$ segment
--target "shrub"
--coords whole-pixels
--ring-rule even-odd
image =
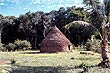
[[[81,63],[79,66],[79,68],[83,68],[83,71],[80,73],[88,73],[89,67],[86,63]]]
[[[0,43],[0,51],[5,51],[6,50],[4,46],[4,44]]]
[[[85,63],[81,63],[79,66],[79,68],[87,67],[87,64]]]
[[[84,44],[84,48],[88,51],[92,51],[100,53],[101,51],[100,47],[100,43],[101,41],[97,39],[94,39],[93,41],[89,39],[88,39],[85,45]]]
[[[16,47],[16,45],[12,43],[9,43],[9,44],[5,46],[8,51],[14,51]]]
[[[3,44],[0,44],[0,48],[1,50],[5,48],[5,52],[6,50],[10,51],[21,50],[27,50],[31,49],[31,45],[30,42],[29,42],[25,40],[15,40],[15,42],[14,43],[10,43],[4,46],[6,47],[3,47]]]
[[[30,42],[29,42],[25,40],[21,41],[23,40],[15,40],[14,44],[18,47],[15,48],[18,50],[27,50],[31,49],[31,45]]]
[[[14,59],[9,60],[11,61],[11,64],[15,64],[16,62],[16,60]]]

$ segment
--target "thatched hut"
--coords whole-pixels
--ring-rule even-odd
[[[63,52],[71,51],[73,47],[72,48],[72,44],[65,36],[57,27],[53,27],[49,32],[43,41],[41,42],[40,47],[40,52],[45,53],[50,53]]]

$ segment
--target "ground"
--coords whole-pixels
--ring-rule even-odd
[[[4,65],[3,63],[0,64],[0,73],[5,73],[7,71],[10,73],[81,73],[81,72],[83,73],[83,71],[87,71],[89,73],[110,73],[110,69],[108,68],[103,68],[97,67],[98,63],[102,62],[101,61],[101,56],[100,54],[88,51],[81,51],[73,50],[73,52],[59,53],[55,53],[47,54],[39,53],[39,51],[27,51],[23,52],[25,51],[15,52],[1,52],[0,54],[1,58],[0,56],[0,62],[2,62],[4,61]],[[14,64],[9,64],[12,63]]]

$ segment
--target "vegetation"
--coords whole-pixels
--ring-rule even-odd
[[[39,45],[44,38],[44,36],[43,32],[45,27],[44,24],[47,26],[48,25],[55,25],[62,31],[64,31],[63,28],[65,25],[70,23],[71,22],[81,20],[88,21],[87,15],[88,17],[88,12],[86,11],[82,8],[78,8],[74,6],[72,7],[68,7],[66,8],[62,7],[57,11],[54,10],[48,13],[42,12],[41,11],[33,13],[29,12],[28,11],[25,15],[21,15],[17,18],[14,16],[2,16],[1,14],[0,19],[1,31],[0,29],[1,35],[1,42],[6,45],[9,43],[13,43],[14,41],[18,39],[22,40],[26,40],[30,42],[32,46],[32,49],[36,49],[37,47],[39,50]]]
[[[26,14],[22,15],[21,14],[18,18],[14,16],[6,16],[0,15],[0,51],[4,51],[1,54],[0,60],[7,60],[11,61],[10,65],[9,66],[11,65],[11,72],[22,71],[29,73],[31,69],[31,71],[40,72],[46,72],[51,73],[51,68],[54,72],[61,73],[65,70],[72,70],[76,72],[82,72],[82,73],[86,72],[90,72],[95,73],[92,71],[96,71],[96,72],[100,71],[100,70],[98,66],[106,67],[109,71],[108,67],[110,66],[109,60],[108,45],[108,37],[110,40],[110,36],[108,36],[109,32],[110,18],[110,0],[107,2],[104,0],[104,4],[102,4],[97,0],[83,0],[83,2],[86,6],[87,8],[86,9],[78,7],[78,8],[74,6],[65,8],[61,7],[58,11],[54,10],[48,13],[46,13],[41,11],[30,13],[32,12],[27,12]],[[80,51],[78,51],[74,50],[73,53],[68,53],[42,54],[38,52],[34,51],[23,52],[19,52],[25,50],[30,50],[32,47],[32,50],[37,49],[39,49],[39,46],[43,39],[46,37],[47,33],[52,26],[57,26],[66,36],[73,44],[75,48],[77,45]],[[104,71],[102,72],[106,72],[110,72],[105,69],[101,69]],[[102,60],[100,64],[100,56],[102,56]],[[5,52],[8,51],[16,51],[17,49],[17,52]],[[81,51],[82,49],[87,51]],[[88,12],[88,8],[90,9]],[[93,36],[95,36],[94,38],[93,40]]]
[[[35,12],[28,12],[23,15],[18,16],[20,17],[10,16],[6,16],[0,15],[0,37],[1,41],[4,45],[8,45],[9,43],[13,43],[16,39],[25,40],[29,41],[32,47],[32,49],[39,49],[39,46],[41,42],[44,38],[45,37],[44,32],[46,28],[46,26],[50,26],[48,27],[55,25],[68,37],[73,44],[78,45],[76,44],[81,45],[83,43],[87,42],[87,39],[90,39],[91,35],[95,33],[92,33],[98,30],[94,30],[97,29],[101,32],[101,26],[103,19],[103,11],[99,11],[102,9],[100,9],[101,7],[98,0],[94,0],[95,7],[92,6],[94,6],[93,3],[89,2],[89,0],[84,0],[83,4],[84,3],[87,7],[81,7],[83,8],[73,6],[71,7],[63,8],[65,7],[60,7],[58,11],[54,10],[50,11],[52,12],[46,13],[41,11]],[[86,25],[79,25],[71,26],[69,27],[73,21],[84,21],[90,23],[92,28],[90,29],[88,25],[86,28]],[[109,4],[105,3],[106,5],[106,10],[105,12],[107,17],[107,21],[109,21]],[[80,31],[80,29],[82,30],[83,27],[87,33]],[[88,12],[88,8],[92,10]],[[89,30],[93,30],[94,31],[92,32]],[[99,13],[98,15],[97,17],[97,13]],[[68,26],[68,28],[64,28]],[[70,28],[72,28],[72,30],[69,29]],[[94,28],[95,26],[95,29],[92,29]],[[78,38],[75,37],[79,36],[78,37]],[[79,31],[74,31],[77,30]],[[75,38],[76,40],[73,39]],[[100,37],[99,39],[101,39]],[[102,17],[99,17],[100,16]],[[88,34],[90,35],[87,35]]]
[[[99,66],[105,67],[109,67],[110,65],[109,61],[108,48],[108,34],[109,28],[108,30],[109,26],[110,22],[109,24],[110,20],[109,22],[109,13],[110,13],[109,11],[108,13],[110,5],[107,4],[110,2],[109,0],[104,2],[106,3],[104,4],[100,5],[99,6],[100,2],[96,2],[100,0],[95,1],[97,0],[84,0],[84,2],[86,5],[90,5],[92,7],[92,11],[96,14],[97,18],[100,22],[101,26],[100,25],[101,29],[101,41],[102,39],[101,43],[101,47],[102,53],[101,52],[102,56],[102,60],[103,59],[101,63],[99,63]],[[106,9],[108,10],[107,13],[105,9]]]
[[[14,50],[27,50],[31,49],[31,45],[30,42],[29,42],[25,40],[21,41],[22,40],[17,40],[13,43],[16,45],[16,49]]]
[[[47,72],[51,71],[57,73],[65,73],[66,71],[69,72],[69,71],[72,72],[70,71],[75,72],[79,72],[83,71],[83,66],[86,66],[90,67],[90,70],[94,71],[94,70],[98,71],[95,69],[99,69],[100,70],[96,65],[99,63],[100,59],[100,54],[96,53],[93,54],[95,55],[87,54],[89,55],[84,54],[80,54],[80,51],[74,50],[73,52],[69,53],[57,53],[49,54],[39,53],[39,51],[27,51],[23,52],[25,51],[13,52],[6,52],[0,53],[1,57],[0,56],[0,60],[9,60],[12,62],[9,62],[14,64],[8,64],[7,66],[4,65],[0,66],[0,71],[2,71],[5,67],[5,71],[7,69],[8,71],[11,67],[11,71],[16,73],[23,72],[28,73],[32,71],[33,73],[34,71],[34,73],[39,71],[40,73],[40,71],[44,73]],[[90,53],[94,53],[89,51],[88,51]],[[87,51],[82,51],[85,52]],[[73,58],[75,59],[70,59]],[[101,72],[103,73],[103,71]],[[14,60],[14,63],[13,62]],[[83,64],[84,62],[84,65]],[[60,71],[62,72],[59,72]]]
[[[30,42],[29,42],[25,40],[21,41],[23,40],[15,40],[15,42],[14,43],[10,43],[6,45],[1,44],[0,52],[1,51],[11,51],[22,50],[26,51],[24,50],[30,50],[32,48]]]
[[[0,43],[0,51],[4,51],[5,50],[4,45],[5,44]]]
[[[64,34],[69,38],[72,43],[76,45],[80,45],[84,44],[87,40],[88,39],[92,39],[93,34],[95,36],[100,35],[97,33],[99,33],[95,27],[91,24],[83,21],[74,21],[64,26]]]
[[[99,53],[101,53],[100,44],[101,40],[96,39],[92,40],[88,39],[85,45],[84,44],[84,49],[87,51],[93,51]]]
[[[35,73],[35,72],[38,73],[42,72],[43,73],[51,72],[58,73],[69,73],[69,72],[73,73],[77,72],[75,73],[79,73],[85,70],[83,69],[86,68],[88,73],[103,73],[107,72],[109,73],[110,71],[109,67],[108,69],[104,68],[97,67],[97,65],[100,61],[100,54],[96,53],[93,54],[95,55],[90,54],[86,55],[88,54],[80,54],[80,52],[92,53],[94,52],[88,51],[80,51],[74,50],[73,52],[69,53],[61,53],[47,54],[43,54],[38,52],[40,51],[27,51],[23,52],[25,51],[13,52],[6,52],[0,53],[1,57],[0,56],[0,60],[11,60],[12,62],[15,61],[15,63],[6,65],[0,65],[0,73],[1,71],[5,71],[19,73],[23,72],[28,73],[32,72]],[[75,59],[72,59],[73,58]]]

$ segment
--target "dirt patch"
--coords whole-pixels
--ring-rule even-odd
[[[84,51],[80,52],[80,54],[85,54],[90,55],[94,55],[94,53],[92,52],[82,52]]]
[[[0,65],[6,64],[10,64],[12,62],[9,60],[0,60]]]

